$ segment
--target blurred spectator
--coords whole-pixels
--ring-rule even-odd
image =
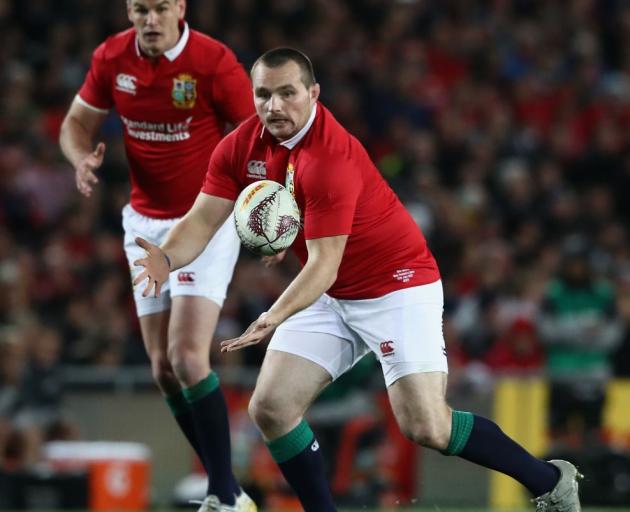
[[[605,401],[606,383],[612,374],[611,354],[619,343],[623,332],[616,310],[616,300],[614,291],[607,282],[598,280],[593,272],[590,257],[593,251],[585,238],[571,237],[565,241],[559,271],[556,278],[549,283],[542,307],[540,326],[542,337],[548,348],[547,367],[551,385],[550,408],[551,428],[557,440],[566,441],[575,440],[579,442],[596,440],[602,421],[602,412]]]
[[[485,363],[496,373],[512,373],[521,375],[528,374],[541,374],[545,360],[545,352],[537,334],[535,325],[527,319],[517,318],[508,328],[503,335],[494,342],[485,358]]]
[[[56,330],[36,325],[22,327],[6,328],[0,333],[0,467],[11,470],[28,469],[40,461],[42,444],[48,440],[78,438],[78,430],[64,414],[62,408],[62,398],[63,392],[59,367],[60,337]]]
[[[28,432],[21,433],[15,429],[14,418],[20,407],[20,393],[27,366],[26,349],[17,329],[5,327],[0,333],[0,463],[2,468],[11,469],[20,468],[34,460],[36,449],[28,442],[29,438]]]
[[[621,377],[630,378],[630,266],[622,272],[620,279],[620,287],[618,301],[619,316],[623,320],[624,328],[623,340],[613,358],[615,366],[615,374]]]

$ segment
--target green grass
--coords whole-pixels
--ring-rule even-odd
[[[412,508],[405,507],[383,508],[378,509],[368,508],[362,508],[340,509],[339,512],[534,512],[533,507],[522,509],[501,509],[501,510],[486,508],[470,508],[460,507],[456,508],[450,507],[441,507],[436,505],[432,507],[427,506]],[[630,507],[606,508],[590,508],[582,508],[582,512],[630,512]],[[157,512],[181,512],[195,510],[196,509],[148,509]],[[67,512],[63,510],[47,510],[45,511],[41,510],[38,512]],[[275,512],[277,511],[265,510],[259,509],[259,512]],[[17,511],[3,511],[6,512],[19,512]],[[77,512],[90,512],[88,511],[74,511]]]
[[[373,509],[364,509],[360,508],[348,509],[343,509],[339,512],[393,512],[398,511],[403,512],[499,512],[495,509],[485,508],[444,508],[436,505],[435,507],[407,508],[403,507],[399,508]],[[630,508],[626,507],[621,508],[582,508],[582,512],[630,512]],[[535,508],[520,509],[504,509],[500,512],[533,512]],[[270,511],[262,511],[265,512],[272,512]]]

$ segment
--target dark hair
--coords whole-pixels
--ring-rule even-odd
[[[270,68],[280,67],[290,61],[295,62],[300,68],[302,77],[302,81],[306,87],[310,87],[316,83],[314,71],[312,63],[306,55],[298,50],[287,47],[279,47],[266,52],[255,61],[251,69],[252,74],[256,66],[261,63]]]

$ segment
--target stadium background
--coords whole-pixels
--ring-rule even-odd
[[[630,165],[630,3],[623,0],[510,1],[438,0],[189,0],[189,24],[226,42],[247,67],[265,49],[287,44],[302,49],[313,59],[324,103],[361,140],[424,231],[440,265],[446,292],[445,326],[451,369],[450,392],[454,404],[492,416],[537,453],[570,452],[592,471],[586,487],[595,501],[617,495],[617,504],[630,503],[630,425],[623,411],[630,401],[627,379],[630,374],[630,248],[628,240]],[[123,0],[0,0],[0,323],[0,506],[13,506],[6,491],[27,480],[34,490],[41,484],[42,446],[47,439],[134,441],[147,443],[152,451],[151,502],[170,504],[175,483],[195,466],[151,383],[130,296],[128,270],[121,248],[120,211],[129,193],[119,120],[112,114],[102,130],[108,148],[96,196],[87,201],[76,192],[72,169],[62,160],[57,144],[60,122],[85,74],[93,50],[105,36],[129,26]],[[382,376],[370,358],[320,399],[310,418],[322,441],[339,501],[351,505],[405,504],[498,506],[523,504],[523,496],[510,484],[470,465],[411,448],[397,437],[382,402]],[[605,282],[616,303],[605,315],[618,334],[602,345],[601,376],[608,383],[602,424],[591,425],[591,401],[568,420],[566,430],[549,428],[550,350],[544,327],[546,295],[567,258],[580,252],[594,277]],[[262,346],[213,358],[233,406],[235,464],[244,482],[275,506],[285,500],[282,486],[242,409],[265,350]],[[275,299],[296,270],[295,262],[268,271],[246,253],[242,254],[217,333],[217,340],[237,334]],[[49,488],[47,503],[39,491],[26,492],[24,506],[56,504]],[[585,327],[583,337],[596,340],[598,333]],[[577,383],[584,375],[575,372],[566,381]]]

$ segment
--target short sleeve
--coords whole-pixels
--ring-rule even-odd
[[[209,161],[208,168],[202,187],[201,191],[207,194],[220,197],[231,200],[235,200],[240,192],[242,188],[236,176],[236,168],[237,170],[235,144],[236,138],[233,133],[222,139],[213,152]]]
[[[108,67],[105,57],[105,42],[94,51],[90,67],[83,84],[79,91],[78,96],[86,104],[96,109],[109,110],[113,105],[111,71]]]
[[[361,176],[356,167],[345,162],[341,162],[337,164],[324,165],[320,164],[307,170],[302,177],[302,188],[304,199],[304,235],[306,239],[312,239],[325,237],[351,234],[358,197],[362,185]]]
[[[224,120],[236,125],[255,113],[251,83],[245,70],[232,51],[225,47],[217,63],[212,85],[212,99],[216,109],[220,112]]]
[[[93,52],[90,68],[83,84],[79,90],[79,98],[90,107],[97,109],[106,110],[110,109],[114,105],[114,101],[112,97],[112,88],[111,71],[108,66],[105,57],[105,43],[103,43]]]

